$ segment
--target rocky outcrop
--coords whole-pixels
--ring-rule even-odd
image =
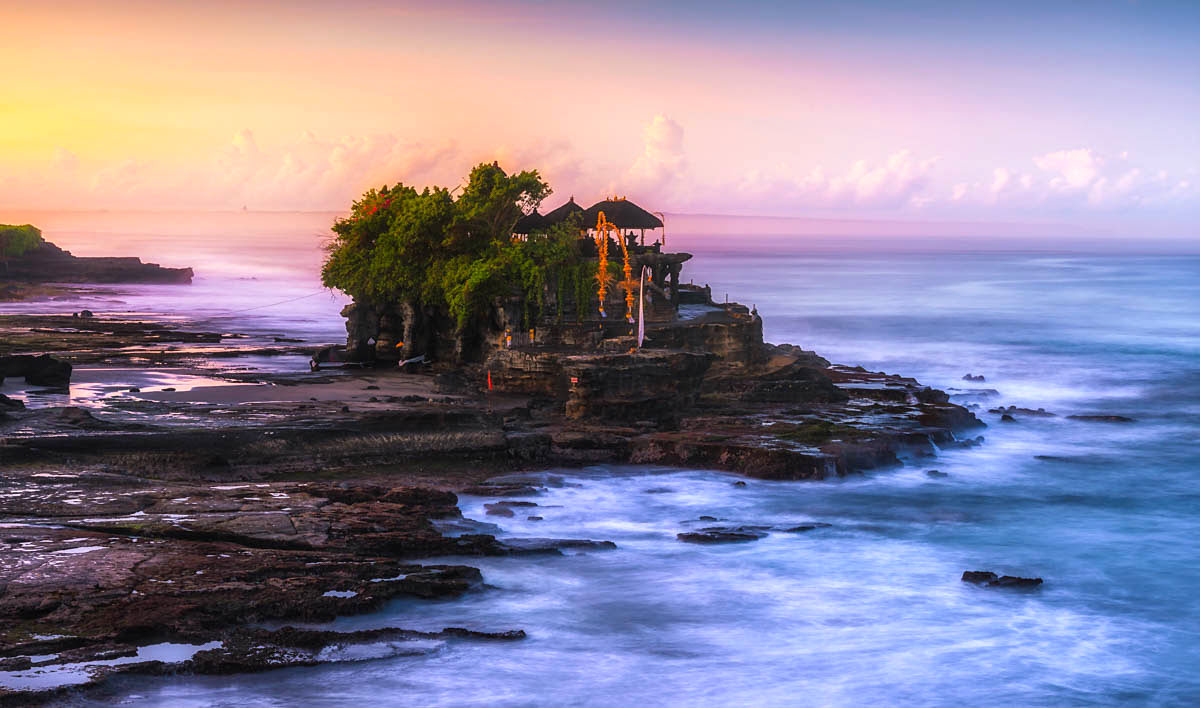
[[[154,263],[144,263],[137,257],[77,257],[49,242],[45,242],[40,246],[9,262],[3,274],[3,280],[54,283],[145,283],[190,284],[194,276],[192,268],[166,268]]]
[[[73,366],[69,363],[44,354],[39,356],[25,355],[0,356],[0,384],[8,377],[23,377],[28,386],[62,387],[69,386]]]
[[[674,425],[695,400],[699,392],[702,379],[712,360],[710,355],[683,351],[642,350],[621,354],[596,354],[567,356],[562,359],[562,370],[567,379],[566,418],[574,420],[635,422],[648,421],[658,425]]]
[[[763,346],[762,319],[751,313],[742,305],[732,303],[724,306],[710,305],[707,310],[683,319],[662,323],[650,323],[647,328],[647,334],[653,346],[712,354],[721,366],[738,369],[756,366],[765,362],[767,351]]]

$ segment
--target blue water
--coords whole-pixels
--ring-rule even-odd
[[[422,655],[346,662],[246,676],[123,680],[113,696],[126,705],[840,705],[1200,705],[1200,338],[1200,257],[1031,253],[886,253],[886,249],[820,249],[806,255],[802,244],[783,254],[697,252],[684,277],[714,284],[714,294],[758,306],[770,341],[797,343],[839,362],[910,375],[941,388],[995,388],[999,396],[960,402],[1047,408],[1059,416],[1002,423],[983,409],[986,443],[978,449],[946,451],[933,461],[832,482],[731,484],[735,477],[709,471],[632,468],[559,471],[564,482],[537,499],[542,522],[483,516],[484,499],[462,498],[465,515],[498,523],[507,534],[612,539],[618,550],[553,558],[477,559],[489,588],[453,602],[396,601],[379,613],[337,621],[336,628],[464,626],[482,630],[526,629],[530,638],[517,643],[447,642]],[[775,533],[756,543],[712,547],[683,544],[674,538],[702,513],[742,523],[826,522],[831,527],[800,534]],[[1033,592],[1000,592],[961,583],[964,569],[1045,577],[1045,585]],[[1125,414],[1137,422],[1121,424],[1069,421],[1066,414]],[[962,382],[965,373],[983,374],[986,384]]]

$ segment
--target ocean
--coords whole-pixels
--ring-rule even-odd
[[[711,237],[673,233],[670,246],[696,253],[683,276],[760,311],[768,341],[795,343],[840,363],[907,375],[950,392],[987,422],[984,445],[830,482],[734,482],[737,477],[707,470],[599,467],[548,472],[549,492],[537,500],[542,521],[495,519],[501,534],[609,539],[618,550],[556,557],[469,559],[483,571],[487,589],[453,601],[397,600],[373,614],[340,619],[328,626],[343,630],[375,627],[525,629],[523,642],[444,642],[409,656],[403,646],[380,645],[371,657],[330,655],[334,664],[241,676],[118,679],[103,699],[127,705],[582,705],[1200,705],[1200,414],[1200,256],[1099,245],[1022,242],[982,250],[967,241],[756,237],[750,222],[743,233]],[[312,343],[342,339],[341,297],[323,291],[314,276],[329,215],[223,216],[220,224],[153,226],[156,216],[139,228],[114,226],[102,242],[87,222],[46,236],[84,256],[120,243],[147,260],[198,269],[192,288],[134,287],[95,297],[109,312],[134,311],[185,320],[221,317],[230,331],[295,334]],[[736,545],[694,546],[674,539],[702,514],[751,525],[819,522],[830,526]],[[1016,592],[976,587],[959,580],[966,569],[1045,578],[1037,590]],[[1004,422],[988,408],[1010,405],[1053,412]],[[463,496],[464,515],[484,521],[483,499]],[[1122,415],[1129,423],[1075,420],[1068,415]],[[297,366],[299,362],[271,360],[261,367]]]

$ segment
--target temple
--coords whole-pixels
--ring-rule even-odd
[[[544,215],[535,211],[519,219],[512,228],[513,239],[536,239],[564,221],[579,229],[578,249],[590,273],[610,273],[596,288],[589,281],[547,283],[537,304],[514,288],[510,296],[496,298],[487,314],[466,328],[457,327],[443,311],[410,303],[352,303],[342,312],[347,319],[349,357],[384,365],[416,360],[436,371],[471,371],[485,377],[494,391],[532,395],[542,394],[566,402],[567,416],[606,418],[605,411],[591,408],[586,390],[598,371],[623,373],[617,388],[629,395],[620,402],[622,420],[642,402],[646,420],[661,420],[672,408],[690,404],[702,376],[724,369],[739,370],[765,360],[759,314],[738,303],[714,303],[710,289],[682,282],[682,270],[692,254],[666,251],[664,219],[623,198],[613,197],[584,209],[571,200]],[[604,381],[606,406],[612,404],[613,381]],[[673,392],[690,400],[662,400],[665,390]],[[664,381],[680,384],[664,388]]]

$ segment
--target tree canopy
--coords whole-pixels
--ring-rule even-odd
[[[535,209],[551,190],[535,170],[507,175],[497,163],[476,165],[458,198],[442,186],[417,189],[401,184],[369,190],[353,204],[350,216],[336,220],[321,278],[324,284],[360,299],[382,303],[406,301],[445,307],[461,327],[484,312],[497,295],[521,294],[540,307],[545,284],[579,260],[574,247],[579,228],[566,224],[534,239],[513,241],[512,228],[522,215]]]
[[[40,229],[28,224],[16,226],[0,224],[0,260],[7,264],[9,260],[22,256],[44,243]]]

